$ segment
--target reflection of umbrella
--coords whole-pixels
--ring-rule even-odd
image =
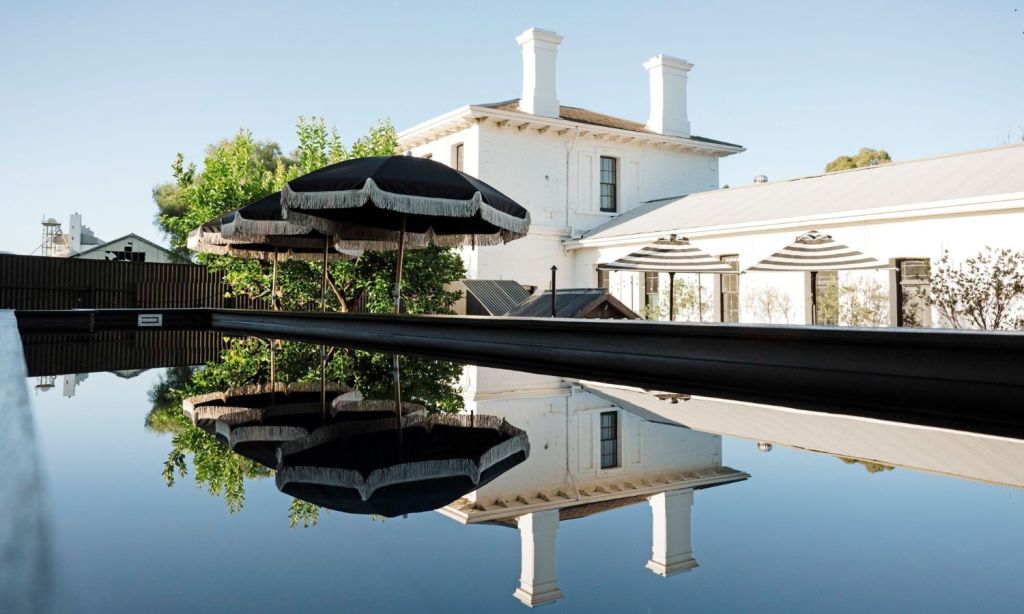
[[[331,424],[304,438],[281,444],[276,479],[278,488],[289,495],[328,508],[351,513],[376,514],[389,517],[439,508],[480,487],[526,459],[529,453],[527,433],[494,416],[434,415],[413,414],[402,418],[400,448],[394,445],[400,436],[393,420]]]
[[[272,469],[277,467],[277,448],[284,442],[301,438],[324,426],[326,418],[322,411],[319,396],[307,395],[304,399],[300,393],[294,404],[287,398],[286,403],[263,408],[257,408],[220,415],[215,424],[215,433],[233,451]],[[394,403],[389,401],[362,401],[358,391],[349,391],[339,397],[349,397],[353,399],[342,404],[335,403],[330,418],[330,422],[377,420],[394,417],[395,412]],[[404,408],[407,413],[425,413],[425,407],[409,404]]]
[[[277,300],[277,268],[279,259],[311,260],[322,261],[323,268],[321,284],[321,310],[325,303],[327,264],[329,260],[352,259],[361,255],[361,251],[351,250],[334,251],[330,249],[333,239],[330,234],[324,234],[282,218],[281,193],[276,192],[237,210],[232,211],[193,230],[188,237],[188,247],[193,250],[237,257],[273,261],[272,294],[275,305]]]
[[[294,383],[258,384],[235,387],[186,398],[182,403],[182,409],[194,424],[213,431],[215,421],[229,414],[274,406],[315,406],[316,411],[322,414],[323,408],[321,400],[322,391],[341,394],[349,392],[350,388],[342,384],[318,382],[314,383]]]
[[[811,272],[812,317],[816,319],[816,276],[818,271],[828,271],[878,269],[888,268],[886,264],[849,247],[833,240],[831,236],[815,231],[810,231],[797,238],[795,242],[746,269],[746,271],[779,272]]]
[[[731,273],[735,271],[730,264],[723,262],[690,243],[686,237],[678,239],[673,235],[668,239],[660,239],[612,262],[598,265],[600,270],[619,271],[668,272],[670,284],[669,301],[669,319],[674,321],[674,273],[696,273],[698,282],[698,316],[702,320],[700,273]]]
[[[398,262],[395,278],[395,311],[399,312],[403,249],[432,243],[445,246],[498,244],[526,236],[530,223],[529,213],[511,199],[480,180],[431,160],[409,156],[391,156],[354,159],[331,165],[293,180],[282,189],[283,215],[291,221],[337,237],[337,247],[364,248],[369,242],[374,249],[398,249]]]

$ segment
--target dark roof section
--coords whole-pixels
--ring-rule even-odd
[[[520,284],[513,280],[485,280],[465,279],[461,281],[469,292],[491,316],[501,316],[507,314],[530,297],[530,293]]]
[[[577,107],[564,106],[560,106],[559,119],[598,126],[651,134],[658,134],[646,128],[643,123],[604,114]],[[476,106],[501,110],[519,112],[519,98],[505,101],[481,104]],[[741,145],[699,136],[689,136],[691,140],[713,144],[735,147],[742,147]]]
[[[558,289],[556,293],[556,313],[555,317],[564,318],[582,317],[600,304],[606,302],[625,316],[636,319],[640,317],[605,290],[601,288],[584,288],[580,289]],[[534,295],[506,315],[517,317],[551,317],[551,298],[550,291],[546,291]]]

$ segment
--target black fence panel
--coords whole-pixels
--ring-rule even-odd
[[[189,308],[196,307],[252,309],[268,309],[270,302],[242,297],[225,297],[229,289],[221,275],[209,272],[205,267],[192,264],[148,263],[14,255],[0,255],[0,308],[9,309],[140,308]]]

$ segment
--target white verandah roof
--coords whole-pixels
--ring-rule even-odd
[[[952,206],[959,202],[1012,195],[1016,199],[1024,199],[1024,143],[1006,146],[767,183],[695,193],[674,199],[651,201],[623,214],[567,243],[568,248],[644,240],[671,233],[692,234],[696,229],[739,228],[751,229],[779,221],[834,218],[865,212],[931,205]]]

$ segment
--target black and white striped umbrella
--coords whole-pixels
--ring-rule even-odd
[[[730,264],[723,262],[692,244],[685,238],[671,238],[658,240],[612,262],[598,265],[598,269],[613,271],[638,271],[684,273],[731,273],[736,272]]]
[[[768,271],[787,272],[880,269],[887,268],[886,264],[861,252],[833,240],[831,236],[815,231],[811,231],[802,235],[792,244],[751,266],[745,271]]]

